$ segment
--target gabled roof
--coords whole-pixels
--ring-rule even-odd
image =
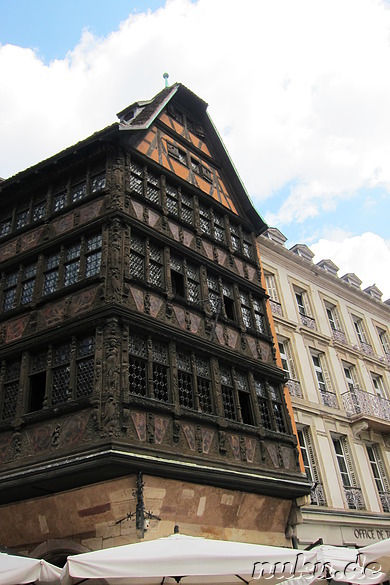
[[[237,193],[242,210],[254,226],[257,236],[267,230],[267,225],[255,209],[236,169],[219,134],[207,112],[207,103],[182,84],[176,83],[171,86],[165,88],[149,101],[135,102],[117,114],[120,120],[119,127],[120,131],[132,132],[148,129],[157,118],[161,112],[173,98],[191,112],[199,118],[214,152],[224,169],[233,190]]]
[[[117,114],[120,121],[109,126],[93,134],[89,137],[52,156],[0,183],[0,193],[11,185],[21,181],[32,173],[37,173],[89,146],[96,142],[112,138],[119,131],[138,133],[147,130],[157,118],[165,106],[174,98],[188,110],[198,117],[206,133],[211,146],[215,155],[221,164],[233,190],[237,195],[241,209],[252,224],[257,235],[263,233],[268,227],[254,207],[247,192],[219,134],[207,112],[208,104],[179,82],[165,88],[150,100],[135,102]]]

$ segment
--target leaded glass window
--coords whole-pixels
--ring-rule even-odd
[[[61,191],[63,192],[58,193],[53,196],[53,200],[52,205],[54,213],[55,212],[65,208],[65,207],[67,203],[67,198],[66,191]]]
[[[212,210],[204,205],[205,204],[200,203],[199,206],[199,214],[200,226],[202,233],[206,234],[211,236],[212,234],[211,211]]]
[[[64,286],[68,286],[77,282],[79,274],[80,268],[80,252],[81,248],[80,243],[76,243],[69,246],[66,250],[66,261],[64,269]]]
[[[163,286],[163,255],[162,250],[158,247],[150,243],[149,263],[150,271],[150,283],[156,286],[161,287]]]
[[[137,278],[144,280],[145,278],[145,242],[142,238],[132,235],[131,239],[130,262],[130,275]]]
[[[147,396],[147,379],[148,381],[147,372],[147,351],[146,340],[138,335],[132,334],[129,338],[129,389],[130,393],[142,396]]]
[[[285,422],[283,404],[281,396],[281,389],[271,384],[268,384],[269,392],[272,404],[273,413],[276,426],[276,430],[282,433],[286,433],[286,424]]]
[[[221,389],[223,406],[224,410],[224,414],[227,419],[234,420],[238,420],[237,414],[237,410],[234,397],[234,389],[232,377],[231,373],[229,369],[225,367],[220,367],[221,381]]]
[[[130,190],[134,191],[139,194],[143,196],[143,170],[142,166],[137,163],[136,161],[132,161],[130,167],[130,181],[129,179],[130,186]]]
[[[33,206],[32,213],[32,219],[34,222],[39,221],[39,220],[44,218],[46,213],[46,202],[44,201],[40,201]]]
[[[96,275],[100,273],[101,256],[102,236],[101,234],[97,234],[87,239],[86,244],[86,271],[85,275],[87,278]]]
[[[18,277],[18,270],[7,275],[5,279],[3,298],[3,310],[6,311],[13,309],[15,305],[16,300],[16,296]]]
[[[200,287],[199,272],[199,268],[193,265],[194,264],[187,263],[186,269],[187,283],[187,296],[188,300],[194,303],[200,303]]]
[[[11,229],[11,222],[12,224],[11,218],[8,218],[1,221],[0,222],[0,237],[3,237],[10,233]]]
[[[169,402],[168,360],[168,349],[167,345],[153,340],[152,356],[153,362],[152,368],[153,376],[153,385],[154,397],[158,400],[165,402]]]
[[[22,362],[18,359],[7,363],[3,386],[1,408],[1,418],[5,420],[14,418],[16,414],[17,402],[19,390],[20,367]]]
[[[58,282],[59,270],[60,254],[56,253],[51,255],[46,258],[46,268],[44,276],[43,293],[45,295],[53,293],[57,288]]]
[[[91,192],[94,194],[104,189],[105,189],[106,183],[106,176],[105,172],[102,172],[91,177]]]
[[[172,185],[168,184],[166,186],[166,195],[167,209],[170,214],[177,216],[179,215],[179,202],[178,204],[179,196],[178,189]]]
[[[53,353],[52,387],[51,398],[52,405],[66,402],[68,398],[70,390],[69,391],[70,377],[70,343],[66,344],[62,344],[54,348]]]
[[[29,211],[30,210],[26,209],[16,214],[15,221],[15,228],[18,229],[22,228],[28,224],[29,216]]]
[[[160,198],[160,194],[159,177],[148,171],[147,173],[146,194],[146,198],[157,205],[160,205],[161,201]]]
[[[254,382],[255,384],[255,389],[259,408],[262,421],[263,427],[268,430],[273,430],[273,423],[271,415],[271,411],[265,381],[261,380],[255,378]]]
[[[209,414],[213,414],[212,391],[212,386],[209,368],[208,360],[198,356],[194,359],[196,360],[197,387],[198,401],[200,410],[205,413]]]
[[[77,343],[76,377],[76,398],[91,396],[93,392],[94,370],[95,336],[91,335],[80,339]]]
[[[188,353],[178,352],[177,357],[179,401],[181,406],[192,409],[194,408],[194,401],[193,380],[191,364],[191,355]]]
[[[36,262],[24,268],[23,273],[22,286],[21,291],[21,295],[20,300],[21,304],[25,304],[31,302],[33,297],[34,290],[35,284],[35,280],[37,267]]]
[[[82,181],[75,185],[71,188],[71,201],[74,202],[78,201],[86,197],[87,191],[86,185],[86,181]]]

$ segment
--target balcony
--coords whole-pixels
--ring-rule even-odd
[[[365,342],[361,341],[360,344],[360,348],[362,352],[370,356],[375,354],[371,345]]]
[[[269,300],[271,308],[272,313],[276,314],[280,316],[283,316],[283,312],[281,304],[275,301],[270,298]]]
[[[310,494],[311,501],[311,505],[322,506],[326,506],[326,500],[322,483],[316,482],[313,487]]]
[[[302,390],[300,384],[300,382],[296,380],[289,379],[286,383],[287,388],[288,387],[290,395],[296,397],[302,398],[303,397]]]
[[[390,493],[386,492],[379,492],[379,494],[383,511],[386,512],[390,512]]]
[[[347,344],[347,340],[346,336],[344,332],[340,330],[332,329],[333,340],[344,345]]]
[[[390,401],[377,395],[366,392],[355,386],[353,390],[350,390],[342,394],[344,408],[348,417],[355,421],[365,420],[369,427],[380,432],[384,431],[388,432],[390,423]]]
[[[361,489],[356,487],[348,487],[344,486],[344,491],[348,506],[349,509],[365,510],[365,506],[362,494]]]
[[[301,324],[308,328],[313,330],[317,330],[317,328],[315,320],[311,317],[307,315],[300,313]]]
[[[323,405],[330,407],[339,409],[339,406],[336,394],[322,389],[320,389],[320,392]]]

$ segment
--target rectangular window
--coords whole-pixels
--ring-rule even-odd
[[[130,190],[143,196],[143,167],[135,161],[132,161],[130,167],[130,177],[129,182]]]
[[[4,237],[5,236],[11,232],[12,219],[10,218],[6,218],[8,219],[4,219],[0,220],[0,237]]]
[[[145,194],[146,199],[157,205],[161,205],[160,182],[159,177],[149,171],[147,173],[146,191]]]
[[[285,340],[278,343],[282,364],[283,369],[287,377],[288,378],[294,380],[298,380],[294,361],[292,353],[290,341],[289,340]]]
[[[226,367],[220,367],[221,381],[221,387],[222,399],[224,411],[224,415],[226,419],[237,421],[238,419],[237,411],[237,407],[235,399],[235,395],[232,376],[230,370]]]
[[[6,368],[1,396],[0,407],[0,418],[3,420],[13,419],[16,414],[17,404],[19,392],[20,378],[20,373],[21,361],[19,359],[8,362]]]
[[[85,198],[87,194],[87,189],[86,182],[85,180],[78,183],[71,188],[71,202],[76,202],[80,200]]]
[[[15,228],[16,230],[26,226],[29,222],[29,211],[28,209],[24,209],[16,214],[15,219]]]
[[[332,332],[337,331],[341,331],[341,328],[338,315],[337,307],[335,306],[327,305],[326,307],[326,311],[328,319]]]
[[[43,295],[50,295],[63,286],[70,286],[79,282],[84,278],[89,278],[100,274],[101,258],[102,234],[95,234],[70,245],[62,248],[61,252],[54,253],[46,257],[44,261]]]
[[[173,157],[181,163],[187,166],[187,156],[186,151],[168,142],[167,143],[167,148],[169,156]]]
[[[93,394],[94,371],[95,338],[92,334],[81,339],[77,343],[76,366],[76,383],[75,398],[89,397]]]
[[[99,192],[105,189],[106,185],[106,175],[104,171],[99,173],[92,176],[91,179],[91,192],[94,194]]]
[[[57,291],[59,271],[60,255],[58,252],[47,257],[45,261],[45,267],[43,289],[43,295],[47,295]]]
[[[254,297],[251,293],[247,293],[240,291],[241,310],[243,322],[246,328],[258,331],[257,332],[265,334],[266,332],[263,302],[259,299]]]
[[[212,387],[209,364],[208,360],[199,356],[195,356],[196,380],[197,389],[198,407],[200,411],[207,414],[213,414]]]
[[[368,343],[366,334],[365,327],[363,320],[361,318],[354,316],[352,316],[354,326],[355,330],[358,340],[361,344],[366,344]]]
[[[253,260],[254,258],[253,246],[251,234],[245,231],[242,227],[232,223],[230,225],[230,238],[232,247],[235,252],[241,253],[245,257]]]
[[[19,271],[14,271],[16,272],[9,273],[5,278],[3,293],[3,310],[8,311],[12,309],[16,306],[16,295],[17,289],[18,277]]]
[[[167,344],[153,340],[152,349],[152,364],[153,388],[154,398],[163,402],[170,402],[169,366],[168,353],[168,348]]]
[[[172,291],[174,295],[183,298],[190,302],[198,304],[200,301],[200,292],[199,269],[194,265],[179,257],[172,254],[170,258],[171,280]]]
[[[36,222],[44,218],[46,214],[46,202],[44,201],[40,201],[33,205],[32,214],[32,218],[33,222]]]
[[[215,275],[209,273],[207,279],[208,285],[209,301],[212,312],[218,316],[222,315],[225,319],[236,320],[235,304],[233,286],[230,284],[220,279]]]
[[[33,298],[33,293],[34,293],[36,274],[37,266],[36,262],[24,268],[22,276],[21,296],[20,299],[21,304],[26,304],[31,302]]]
[[[387,399],[387,394],[385,388],[384,381],[382,376],[371,373],[372,382],[374,387],[375,392],[378,397],[382,399]]]
[[[344,368],[344,373],[347,385],[350,392],[354,392],[355,390],[359,388],[358,378],[357,375],[356,368],[352,365],[346,365],[345,363]]]
[[[192,225],[193,223],[193,197],[172,185],[168,184],[166,186],[166,194],[167,210],[169,214],[176,217],[182,221]]]
[[[318,387],[322,402],[325,405],[334,408],[339,408],[336,394],[334,393],[330,377],[328,370],[326,358],[324,354],[312,354],[312,359],[314,370],[316,377]]]
[[[148,372],[147,347],[146,340],[142,337],[132,334],[129,339],[129,390],[131,394],[147,397],[148,393]]]
[[[309,427],[297,430],[299,443],[307,479],[312,483],[311,492],[311,505],[323,506],[326,505],[326,501],[322,483],[320,479],[318,468],[311,440]]]
[[[280,388],[274,384],[271,384],[255,377],[255,387],[258,403],[263,425],[265,429],[282,433],[286,433],[287,429],[284,400]]]
[[[386,330],[380,329],[378,327],[378,334],[381,345],[384,353],[386,357],[390,357],[390,339],[388,334]]]
[[[194,384],[191,363],[191,354],[179,351],[178,350],[177,357],[178,383],[179,401],[180,405],[185,408],[194,409]]]
[[[52,202],[52,208],[53,212],[56,212],[60,210],[65,208],[67,204],[67,195],[66,191],[61,191],[61,192],[54,194]]]
[[[352,462],[347,441],[345,437],[335,438],[337,437],[332,437],[333,445],[341,479],[347,504],[349,509],[364,509],[365,507],[361,489],[357,486],[355,474],[353,469]]]
[[[366,448],[368,457],[373,477],[381,502],[382,508],[384,512],[390,512],[390,502],[389,483],[378,445],[367,445]]]

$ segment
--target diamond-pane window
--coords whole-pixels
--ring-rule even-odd
[[[198,391],[198,400],[201,411],[207,414],[212,414],[213,410],[211,392],[211,381],[210,377],[208,361],[198,356],[196,358],[197,389]]]
[[[176,188],[169,184],[167,184],[166,187],[167,211],[173,215],[178,216],[179,214],[178,191]]]
[[[20,360],[16,360],[7,364],[3,387],[3,400],[1,406],[1,418],[5,420],[14,418],[16,414],[17,402],[19,390],[19,384],[20,368],[21,364]]]
[[[34,222],[39,220],[45,217],[46,209],[46,201],[42,201],[37,203],[33,206],[33,220]]]
[[[27,209],[16,214],[16,215],[15,221],[16,229],[20,229],[28,224],[29,214],[29,210]]]
[[[66,191],[63,191],[53,196],[53,212],[58,211],[62,209],[66,206]]]
[[[83,181],[72,187],[71,192],[71,198],[72,202],[75,202],[80,200],[84,198],[85,197],[87,192],[86,187],[86,183],[87,182]]]
[[[154,341],[153,344],[153,381],[154,397],[158,400],[165,402],[169,401],[168,371],[168,349],[166,344]]]
[[[178,381],[179,401],[181,406],[192,409],[194,408],[193,383],[192,375],[191,370],[191,358],[190,354],[179,352],[177,358],[178,364]]]
[[[69,263],[65,266],[64,282],[64,286],[68,286],[73,284],[77,282],[78,278],[80,265],[80,261],[78,259],[77,261]]]
[[[106,183],[106,176],[105,172],[103,172],[96,175],[94,175],[91,179],[91,190],[93,194],[105,189]]]
[[[2,237],[10,233],[11,229],[11,219],[5,219],[7,220],[2,220],[0,223],[0,237]]]
[[[272,421],[270,410],[270,405],[268,399],[266,387],[264,382],[255,378],[254,382],[255,384],[255,389],[257,397],[258,404],[264,428],[268,430],[272,430],[273,426]]]
[[[79,341],[77,345],[77,354],[78,356],[76,368],[76,398],[91,396],[93,391],[94,371],[94,362],[95,340],[94,336],[87,336]]]
[[[221,385],[222,399],[225,418],[232,420],[237,420],[237,414],[235,402],[234,397],[234,390],[232,378],[230,371],[227,368],[221,367],[220,371],[221,375]]]
[[[157,286],[162,287],[163,285],[163,259],[162,250],[154,245],[150,245],[150,283]]]

